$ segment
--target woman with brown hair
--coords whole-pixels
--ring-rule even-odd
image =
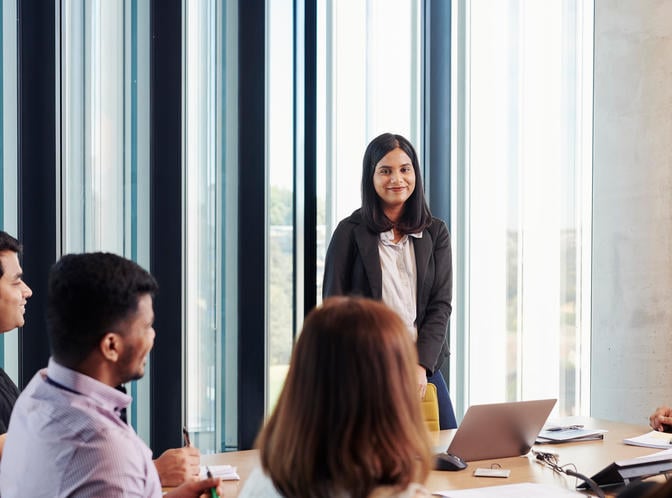
[[[275,409],[257,439],[262,469],[251,474],[241,492],[241,497],[342,497],[353,498],[430,496],[421,485],[425,480],[431,467],[431,444],[420,410],[416,380],[417,351],[404,324],[397,314],[380,302],[362,298],[335,297],[327,299],[307,316],[293,353],[287,377]]]

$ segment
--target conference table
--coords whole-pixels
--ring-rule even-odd
[[[528,482],[549,484],[573,491],[578,483],[576,478],[557,473],[542,463],[531,452],[527,455],[523,456],[469,462],[467,469],[456,471],[432,471],[425,484],[429,492],[474,488]],[[601,440],[535,445],[532,450],[558,453],[558,465],[574,464],[578,472],[590,477],[612,462],[651,454],[661,450],[643,447],[627,445],[622,442],[624,438],[637,436],[652,430],[646,425],[635,425],[583,417],[568,417],[560,421],[563,425],[580,424],[589,429],[604,429],[608,431]],[[241,481],[228,481],[224,483],[225,498],[237,497],[246,479],[255,467],[259,465],[258,450],[249,450],[205,455],[201,455],[201,463],[207,465],[218,465],[227,464],[237,467]],[[488,468],[493,466],[511,470],[510,476],[506,478],[478,477],[473,476],[473,472],[477,467]],[[433,443],[436,452],[445,451],[456,430],[445,430],[432,433]],[[606,490],[607,496],[611,496],[619,490]]]

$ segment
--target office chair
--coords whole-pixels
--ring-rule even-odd
[[[439,410],[437,393],[437,389],[435,385],[431,383],[428,383],[425,395],[421,402],[421,409],[423,414],[423,418],[429,431],[440,431],[439,416]]]

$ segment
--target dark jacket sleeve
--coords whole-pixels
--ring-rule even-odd
[[[354,256],[355,246],[353,235],[353,224],[346,219],[340,222],[331,238],[327,251],[325,259],[322,295],[323,299],[332,296],[349,294],[352,288],[351,278],[355,255]]]
[[[424,308],[418,310],[418,331],[417,346],[420,363],[432,374],[439,368],[448,355],[447,334],[449,320],[452,310],[452,256],[449,232],[444,222],[435,217],[428,231],[433,241],[433,252],[423,286],[418,292],[428,293],[428,298],[421,297]]]

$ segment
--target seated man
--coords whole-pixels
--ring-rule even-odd
[[[107,252],[65,256],[52,267],[49,278],[47,322],[51,353],[48,367],[37,373],[19,397],[12,413],[0,469],[0,494],[5,498],[21,496],[114,496],[161,497],[162,491],[157,470],[151,459],[151,451],[129,426],[120,419],[119,413],[130,404],[131,398],[114,387],[142,377],[147,357],[153,345],[155,334],[153,327],[153,294],[158,289],[154,278],[134,262]],[[220,483],[218,478],[186,482],[168,496],[195,497]]]
[[[0,333],[8,332],[24,325],[24,314],[27,301],[32,295],[32,291],[23,280],[23,273],[18,257],[22,249],[17,239],[5,232],[0,230]],[[197,448],[191,446],[166,450],[161,456],[154,461],[163,486],[176,486],[187,480],[197,479],[200,468],[200,454]],[[13,407],[19,394],[18,388],[7,374],[0,367],[0,458],[4,447],[5,435]]]
[[[18,257],[21,247],[16,239],[4,231],[0,231],[0,333],[8,332],[24,325],[24,316],[27,300],[32,295],[32,291],[22,279],[23,275]],[[13,406],[19,394],[18,388],[4,370],[0,368],[0,457],[2,453],[6,432]]]

